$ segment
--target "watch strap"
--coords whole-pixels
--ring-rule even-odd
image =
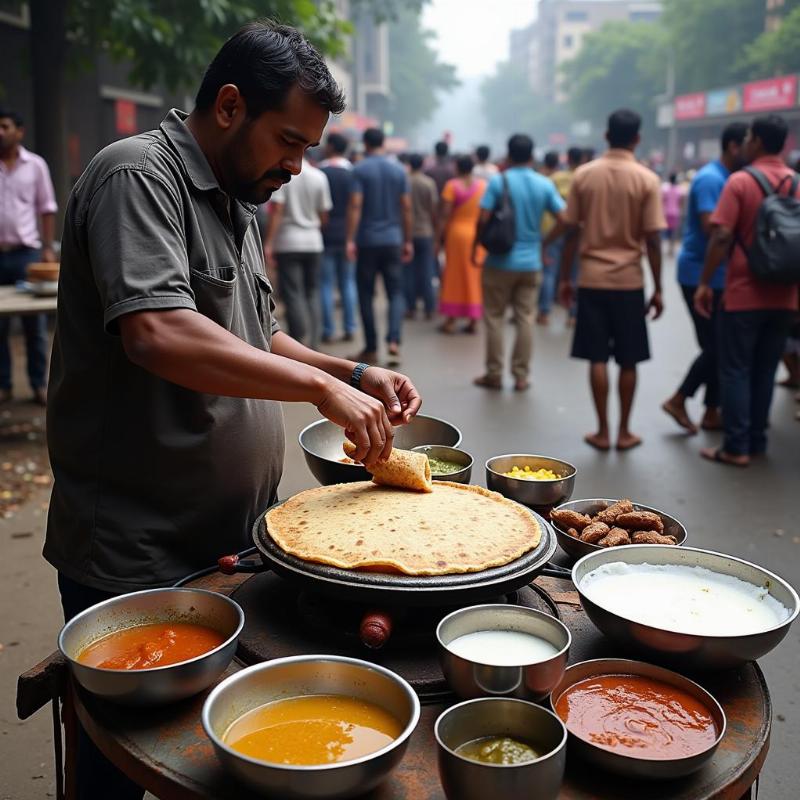
[[[364,373],[369,367],[369,364],[362,362],[357,364],[352,373],[350,379],[350,385],[357,389],[361,389],[361,380]]]

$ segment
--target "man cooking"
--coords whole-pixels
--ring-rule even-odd
[[[281,401],[312,403],[358,447],[354,457],[370,465],[390,456],[394,426],[409,422],[422,403],[412,383],[403,375],[310,351],[279,330],[253,212],[300,169],[304,152],[318,143],[330,114],[344,110],[344,98],[317,51],[295,29],[261,21],[246,26],[226,42],[205,73],[191,115],[172,110],[156,130],[116,142],[97,154],[75,185],[66,210],[62,249],[58,317],[51,368],[47,429],[54,484],[43,556],[57,569],[65,618],[114,594],[165,585],[246,546],[252,521],[275,500],[285,454]],[[79,797],[141,797],[141,793],[96,754],[80,753]]]

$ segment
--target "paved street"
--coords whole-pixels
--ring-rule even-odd
[[[496,453],[527,451],[549,454],[574,462],[579,468],[575,497],[624,496],[664,509],[681,519],[689,530],[689,544],[723,551],[758,562],[800,586],[800,527],[788,509],[797,506],[799,422],[794,421],[795,405],[788,390],[776,389],[769,457],[742,471],[700,460],[698,447],[718,441],[715,435],[686,438],[659,409],[660,402],[677,386],[695,350],[686,309],[673,284],[671,267],[664,282],[668,290],[666,317],[651,326],[654,359],[642,369],[633,429],[646,439],[643,447],[626,454],[594,452],[581,439],[594,425],[584,364],[568,359],[570,336],[559,312],[548,329],[537,328],[532,390],[526,394],[492,393],[472,387],[471,381],[482,369],[482,337],[439,335],[431,321],[407,324],[404,367],[424,395],[424,411],[450,420],[464,431],[463,447],[474,455],[477,466]],[[13,702],[16,674],[53,651],[60,618],[53,571],[39,557],[43,532],[42,502],[47,493],[40,487],[18,515],[0,523],[4,559],[0,563],[0,727],[3,745],[3,777],[0,783],[0,799],[31,800],[53,794],[50,718],[46,711],[22,725],[16,719]],[[800,766],[796,753],[800,732],[797,666],[800,661],[800,626],[796,626],[778,650],[762,662],[776,707],[770,756],[763,772],[759,797],[766,800],[793,800],[800,784]],[[312,408],[295,406],[286,409],[287,460],[282,497],[314,484],[296,442],[298,431],[316,416]],[[32,406],[12,405],[11,419],[41,415]],[[41,442],[24,435],[23,445],[41,454]],[[11,435],[0,438],[2,452],[20,443]],[[482,483],[483,471],[479,465],[472,476]],[[11,424],[8,418],[0,420],[0,429]]]

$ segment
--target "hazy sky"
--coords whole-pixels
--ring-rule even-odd
[[[491,74],[497,62],[507,57],[510,30],[528,24],[535,16],[536,0],[432,0],[424,9],[423,20],[425,26],[438,34],[438,47],[442,60],[456,65],[460,77],[481,76]]]

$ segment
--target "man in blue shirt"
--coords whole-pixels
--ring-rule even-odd
[[[388,346],[388,363],[398,364],[400,359],[401,328],[405,307],[403,276],[403,264],[409,262],[413,256],[412,229],[412,213],[408,179],[402,166],[386,157],[383,152],[384,134],[379,128],[366,129],[363,138],[366,155],[353,169],[353,185],[348,211],[346,252],[349,259],[357,259],[356,276],[361,314],[365,338],[365,348],[357,357],[358,362],[375,363],[378,358],[377,336],[374,312],[374,294],[377,275],[381,274],[389,301],[387,342]]]
[[[535,172],[532,167],[534,143],[528,135],[516,134],[508,140],[508,170],[491,179],[481,201],[481,211],[472,258],[476,262],[480,235],[493,210],[501,200],[505,179],[514,210],[516,239],[511,250],[504,255],[488,254],[483,264],[482,286],[483,290],[483,314],[487,337],[486,346],[486,373],[473,381],[476,385],[493,389],[502,389],[505,314],[509,304],[513,309],[516,334],[511,360],[512,373],[515,379],[514,390],[523,391],[529,387],[529,371],[533,340],[533,328],[536,305],[536,290],[542,268],[541,220],[545,212],[550,212],[560,222],[565,204],[551,180]]]
[[[701,351],[694,361],[677,392],[661,406],[679,425],[691,434],[697,433],[697,427],[692,421],[686,409],[686,400],[691,398],[700,386],[705,385],[705,412],[700,425],[704,430],[717,430],[721,428],[716,336],[716,318],[725,282],[725,265],[720,265],[711,282],[714,293],[712,317],[706,318],[696,314],[693,299],[702,272],[711,226],[710,220],[729,174],[743,166],[743,142],[748,129],[746,123],[734,122],[725,127],[721,139],[722,152],[720,158],[707,164],[698,171],[692,181],[689,193],[683,242],[678,259],[678,280],[693,322]]]

